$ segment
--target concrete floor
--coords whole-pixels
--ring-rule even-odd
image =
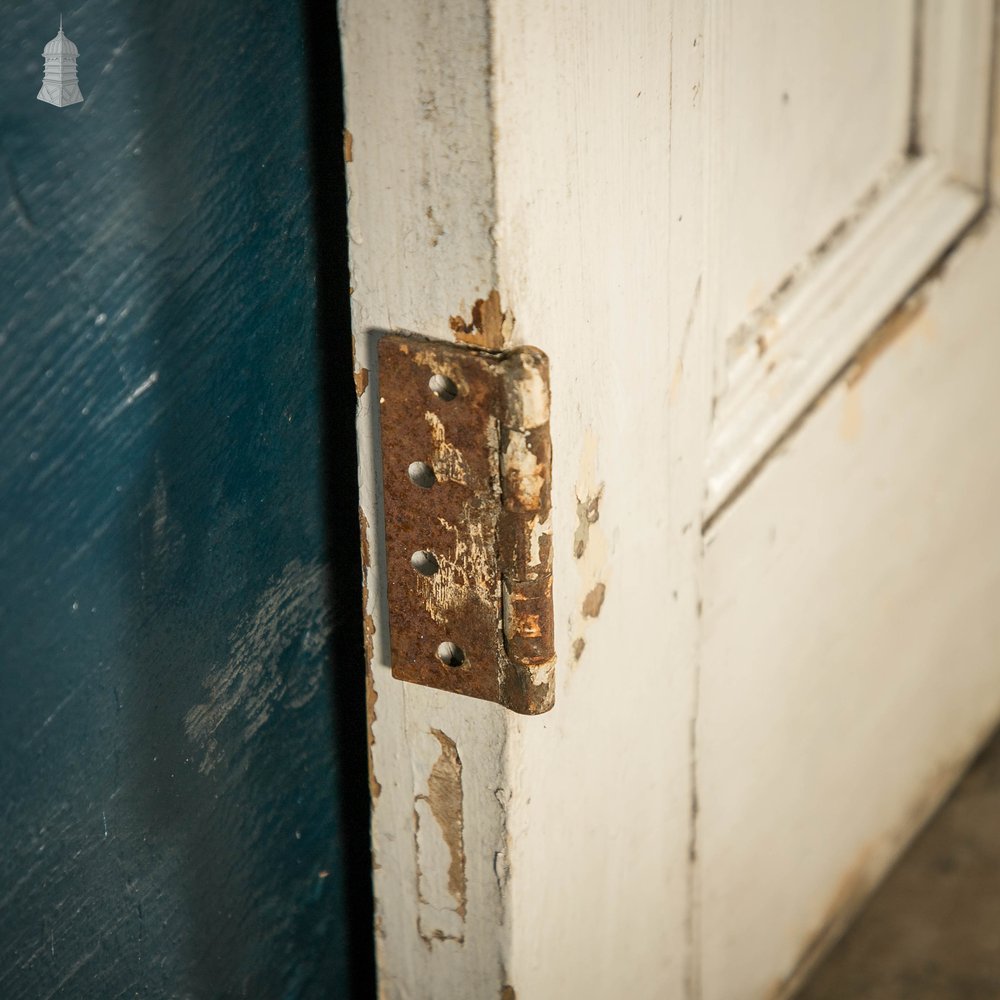
[[[796,1000],[1000,1000],[1000,733],[996,734],[949,799],[882,884],[853,925],[798,995]]]

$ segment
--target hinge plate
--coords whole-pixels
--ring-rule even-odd
[[[392,673],[400,679],[498,703],[521,714],[538,714],[553,707],[554,673],[550,515],[551,505],[548,359],[530,346],[491,352],[410,335],[382,336],[378,348],[386,567]]]

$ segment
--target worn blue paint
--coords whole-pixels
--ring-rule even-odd
[[[350,914],[344,800],[365,776],[342,773],[338,748],[343,742],[330,667],[343,626],[333,605],[324,508],[316,274],[303,33],[298,7],[283,0],[90,0],[86,2],[5,4],[0,84],[0,839],[0,997],[310,997],[347,996]],[[77,43],[84,104],[60,110],[38,101],[42,46],[55,33],[61,8],[67,35]]]

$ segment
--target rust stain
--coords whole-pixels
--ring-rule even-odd
[[[606,584],[598,582],[590,591],[586,596],[582,605],[582,612],[584,617],[595,618],[599,615],[605,599],[606,591]]]
[[[766,995],[771,1000],[788,996],[793,989],[803,981],[805,974],[840,935],[849,919],[856,911],[872,887],[872,876],[870,865],[874,851],[874,845],[868,845],[860,853],[856,861],[838,882],[816,931],[807,939],[798,962],[790,973],[773,985]]]
[[[597,437],[589,427],[584,431],[579,473],[575,490],[577,522],[573,540],[573,553],[578,575],[578,594],[575,604],[576,611],[570,624],[574,638],[571,647],[574,665],[579,664],[586,645],[586,638],[589,621],[597,618],[601,612],[610,578],[608,541],[601,522],[605,513],[604,502],[605,484],[599,478],[597,468]]]
[[[436,218],[432,206],[426,206],[425,215],[432,228],[432,234],[429,242],[432,247],[437,247],[440,237],[445,236],[445,231]]]
[[[852,384],[847,383],[846,391],[840,424],[840,435],[846,442],[853,442],[859,438],[862,428],[862,411],[860,390]]]
[[[516,1000],[516,993],[513,987],[509,985],[505,985],[501,988],[500,995],[500,1000]]]
[[[963,756],[955,760],[941,762],[928,776],[899,825],[887,836],[870,843],[861,850],[855,862],[838,883],[817,931],[807,939],[799,960],[791,973],[773,986],[768,1000],[783,1000],[794,995],[818,962],[838,938],[875,886],[887,860],[895,858],[920,831],[965,770],[968,760]],[[981,746],[993,728],[992,722],[977,734],[975,746]]]
[[[438,741],[441,751],[431,770],[428,780],[428,794],[416,797],[426,802],[439,827],[450,854],[448,877],[448,890],[457,903],[456,911],[464,921],[466,913],[467,893],[466,858],[464,847],[464,826],[462,776],[462,763],[454,740],[439,729],[432,728],[431,733]]]
[[[353,137],[351,132],[346,127],[343,131],[343,152],[345,164],[353,162]]]
[[[457,341],[491,350],[500,350],[510,342],[514,324],[513,314],[502,309],[498,291],[494,288],[485,299],[477,299],[472,307],[471,318],[468,322],[460,315],[450,317],[449,325]]]
[[[858,352],[844,376],[847,386],[852,387],[860,382],[882,354],[895,343],[914,330],[926,307],[926,303],[921,297],[903,303],[898,309],[894,311]]]
[[[354,373],[354,379],[357,397],[361,398],[366,390],[369,383],[369,372],[367,368],[361,368]]]
[[[862,404],[860,384],[875,363],[889,348],[914,332],[920,325],[920,320],[926,304],[923,299],[915,298],[903,303],[878,329],[861,348],[845,372],[843,382],[845,391],[840,426],[840,436],[849,443],[858,439],[862,430]]]
[[[359,519],[363,573],[362,587],[363,605],[363,636],[366,664],[366,702],[367,724],[368,765],[370,795],[373,801],[377,800],[381,792],[381,785],[377,778],[374,767],[373,750],[375,740],[373,727],[377,717],[376,713],[377,691],[374,686],[373,665],[373,639],[375,631],[374,621],[368,609],[368,574],[370,567],[370,553],[368,537],[369,525],[363,509],[359,507]]]

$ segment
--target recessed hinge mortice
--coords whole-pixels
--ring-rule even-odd
[[[530,346],[495,353],[413,335],[384,335],[378,345],[387,588],[392,672],[399,679],[499,703],[518,713],[537,714],[551,709],[554,697],[549,399],[548,358]]]

